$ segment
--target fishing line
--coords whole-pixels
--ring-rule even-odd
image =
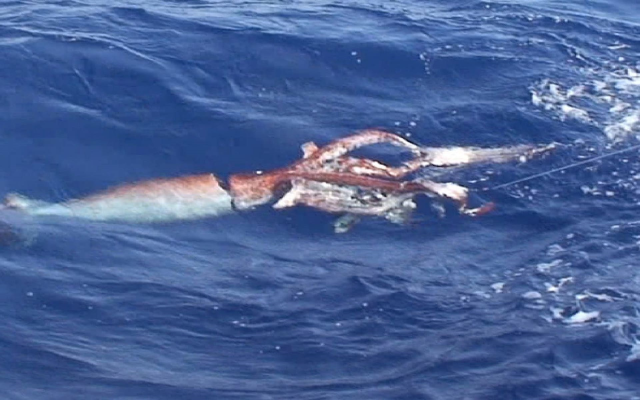
[[[577,167],[582,165],[587,164],[610,157],[632,151],[640,148],[640,144],[638,144],[633,146],[615,151],[609,153],[594,157],[564,166],[526,177],[509,182],[501,184],[488,188],[483,189],[483,191],[489,190],[493,190],[508,187],[520,183],[528,181],[556,173],[562,171]]]

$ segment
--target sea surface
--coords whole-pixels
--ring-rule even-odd
[[[300,158],[302,142],[324,143],[372,126],[399,133],[424,146],[495,146],[560,142],[553,154],[522,164],[480,165],[439,175],[441,180],[467,185],[498,208],[489,215],[474,219],[451,212],[441,219],[423,199],[411,224],[400,226],[376,219],[366,220],[344,235],[332,232],[334,216],[308,209],[275,210],[269,207],[214,219],[159,225],[145,225],[17,218],[6,222],[16,230],[0,250],[0,399],[16,399],[408,399],[640,399],[640,152],[636,147],[640,130],[640,2],[633,0],[433,0],[181,1],[65,0],[1,0],[0,5],[0,194],[17,192],[49,202],[75,198],[126,182],[207,172],[226,178],[232,173],[276,168]],[[549,174],[542,173],[627,148],[631,150]],[[493,187],[535,174],[543,176],[517,184]]]

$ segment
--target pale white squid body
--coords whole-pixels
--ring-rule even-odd
[[[232,199],[213,174],[207,174],[171,179],[154,180],[115,188],[86,198],[59,203],[48,203],[30,199],[17,195],[9,195],[5,202],[5,206],[36,216],[55,216],[72,217],[100,221],[142,222],[153,223],[196,219],[219,216],[233,212]]]

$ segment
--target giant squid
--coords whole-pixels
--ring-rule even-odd
[[[143,223],[198,219],[245,211],[267,204],[278,210],[299,205],[341,215],[334,225],[335,232],[345,232],[362,216],[381,217],[395,223],[405,223],[416,207],[415,196],[424,195],[437,200],[453,202],[461,214],[473,216],[484,214],[494,208],[491,202],[477,208],[468,207],[469,189],[456,183],[435,181],[418,175],[421,169],[471,165],[479,163],[501,163],[515,160],[523,162],[552,150],[554,145],[520,145],[490,148],[470,147],[423,147],[398,135],[381,130],[369,129],[336,140],[320,147],[311,141],[302,145],[302,158],[290,164],[270,171],[232,174],[225,183],[218,177],[211,173],[170,178],[163,178],[121,185],[86,197],[54,203],[31,199],[17,194],[7,194],[3,207],[35,216],[52,215],[101,221],[117,221]],[[409,152],[411,158],[394,167],[372,159],[351,155],[354,150],[385,142]],[[418,176],[408,180],[413,173]]]

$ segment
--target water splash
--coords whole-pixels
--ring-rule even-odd
[[[532,104],[551,113],[562,121],[572,120],[599,128],[609,141],[616,143],[623,141],[632,136],[637,136],[640,125],[640,71],[637,66],[610,66],[598,69],[592,68],[582,70],[583,82],[569,85],[546,78],[530,87]]]

